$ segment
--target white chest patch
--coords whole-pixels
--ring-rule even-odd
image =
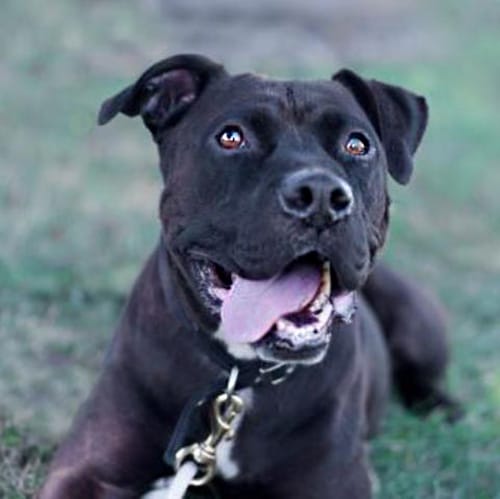
[[[217,460],[217,472],[224,478],[229,480],[234,478],[238,475],[239,471],[238,463],[234,459],[232,455],[235,441],[238,437],[238,432],[243,418],[251,409],[253,401],[253,388],[246,388],[246,389],[239,391],[238,394],[244,401],[244,408],[243,413],[237,416],[234,423],[235,434],[235,438],[231,440],[223,440],[217,448],[216,454]]]
[[[226,339],[221,325],[218,330],[214,334],[215,338],[223,343],[230,354],[239,359],[248,360],[256,359],[257,355],[254,348],[250,344],[246,343],[229,343]]]

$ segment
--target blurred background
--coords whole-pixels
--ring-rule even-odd
[[[413,275],[439,296],[448,308],[453,359],[447,384],[467,404],[467,419],[449,428],[437,414],[423,423],[393,404],[382,435],[374,443],[373,458],[381,483],[380,498],[500,498],[500,121],[500,5],[497,0],[408,0],[255,0],[249,3],[226,0],[144,0],[133,2],[114,0],[2,0],[0,26],[0,498],[28,498],[44,472],[48,457],[93,383],[125,297],[158,236],[157,207],[160,185],[155,148],[140,121],[122,118],[99,130],[94,122],[100,102],[134,80],[150,63],[178,52],[200,52],[223,62],[232,71],[256,71],[279,77],[326,78],[345,65],[366,75],[411,88],[429,98],[431,123],[420,150],[413,182],[406,189],[391,185],[394,202],[392,230],[385,257],[400,271]]]

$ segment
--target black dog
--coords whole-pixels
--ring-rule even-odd
[[[146,71],[135,84],[103,103],[98,122],[103,125],[120,113],[133,117],[140,114],[158,146],[164,185],[160,206],[162,237],[134,287],[117,330],[100,379],[55,458],[41,499],[139,498],[157,478],[174,473],[162,458],[168,441],[173,451],[207,436],[192,420],[198,410],[203,418],[217,392],[223,389],[232,366],[240,367],[237,387],[246,404],[233,441],[221,443],[213,485],[221,498],[299,499],[368,498],[372,494],[364,441],[376,431],[388,394],[390,365],[379,322],[391,351],[397,386],[406,405],[424,411],[439,405],[455,407],[438,386],[447,362],[441,317],[429,300],[400,277],[382,267],[376,267],[365,289],[369,305],[356,295],[367,280],[387,233],[389,201],[386,184],[388,172],[397,182],[407,184],[412,172],[412,158],[427,125],[426,100],[398,87],[363,78],[345,69],[329,80],[311,82],[277,81],[250,74],[231,76],[220,66],[200,56],[184,55],[163,60]],[[194,403],[183,428],[175,425],[200,391],[201,408]]]

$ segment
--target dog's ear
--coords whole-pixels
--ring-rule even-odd
[[[363,109],[373,124],[385,148],[389,171],[395,180],[402,184],[406,184],[410,179],[413,168],[413,156],[421,140],[427,124],[428,116],[428,108],[424,98],[402,88],[373,80],[366,80],[350,70],[343,69],[331,77],[350,91]]]
[[[107,123],[119,113],[134,117],[140,114],[154,137],[159,129],[175,124],[186,110],[196,99],[210,81],[227,74],[222,66],[202,56],[188,54],[175,56],[163,60],[155,64],[145,71],[135,83],[114,96],[109,98],[102,104],[98,117],[98,124],[103,125]]]

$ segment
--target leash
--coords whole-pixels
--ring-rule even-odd
[[[215,340],[208,334],[191,322],[182,309],[173,311],[182,322],[191,323],[198,343],[206,351],[209,358],[221,369],[222,373],[208,386],[193,395],[184,407],[178,420],[165,452],[163,461],[176,471],[170,483],[167,496],[157,496],[155,491],[146,497],[158,499],[182,499],[190,486],[200,487],[209,483],[215,475],[217,467],[216,449],[223,440],[229,440],[235,437],[234,423],[236,416],[243,413],[244,407],[243,399],[236,394],[238,390],[262,384],[278,385],[290,376],[296,367],[281,363],[273,363],[261,361],[243,361],[236,359],[228,353],[223,344]],[[168,254],[163,236],[160,241],[158,265],[161,284],[167,303],[169,291],[169,271],[166,261]]]
[[[177,473],[170,487],[169,492],[169,499],[183,499],[189,487],[192,483],[197,473],[197,467],[193,462],[189,461],[183,464],[177,471]]]

